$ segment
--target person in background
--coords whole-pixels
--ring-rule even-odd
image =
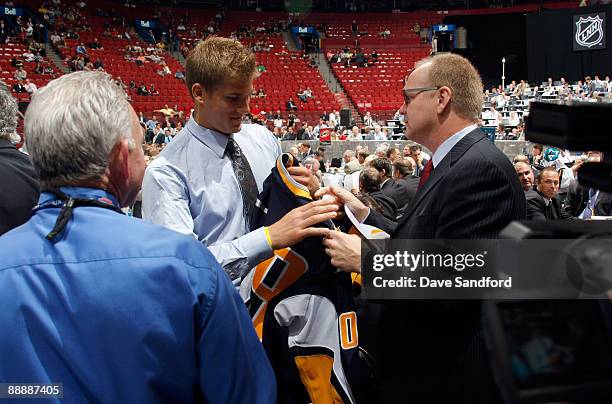
[[[0,178],[3,178],[0,182],[0,235],[26,222],[31,217],[31,210],[37,202],[39,194],[39,187],[38,178],[29,156],[17,150],[15,145],[20,139],[16,132],[18,117],[18,104],[4,83],[0,81]]]
[[[532,220],[549,220],[568,219],[572,217],[562,207],[558,195],[560,180],[559,174],[554,167],[550,166],[542,169],[537,175],[535,189],[530,190],[526,193],[527,209],[527,219]]]
[[[530,165],[524,162],[520,161],[514,164],[514,167],[522,186],[524,191],[527,192],[533,189],[534,181],[534,174],[532,169]]]

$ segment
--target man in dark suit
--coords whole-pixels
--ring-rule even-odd
[[[12,86],[13,90],[13,91],[17,93],[27,93],[27,90],[22,80],[18,80],[18,82]]]
[[[568,219],[572,217],[561,206],[560,200],[557,195],[560,181],[558,172],[554,167],[550,166],[541,170],[536,178],[536,188],[525,193],[527,205],[527,219],[532,220],[551,220]]]
[[[395,206],[403,212],[406,198],[405,189],[392,178],[392,166],[391,161],[387,158],[376,158],[371,162],[371,166],[380,172],[381,182],[380,191],[394,201]]]
[[[573,180],[568,187],[568,193],[565,202],[564,210],[573,217],[578,217],[587,219],[591,216],[612,216],[612,193],[601,191],[586,187],[578,183],[578,180]]]
[[[583,186],[573,179],[568,188],[564,209],[567,213],[573,217],[578,217],[584,219],[588,219],[592,216],[612,216],[612,193],[601,191]],[[588,151],[587,154],[590,162],[600,162],[602,158],[601,152],[595,151]]]
[[[31,209],[38,202],[39,190],[38,178],[29,157],[16,149],[10,139],[17,126],[17,103],[4,84],[0,82],[0,123],[0,178],[3,178],[0,182],[0,235],[26,222],[31,217]]]
[[[380,204],[383,210],[382,214],[388,219],[394,221],[396,220],[397,212],[397,206],[393,199],[382,192],[380,187],[382,178],[380,173],[375,167],[367,167],[362,170],[359,176],[359,189],[360,193],[369,195]]]
[[[298,144],[299,158],[301,162],[311,156],[312,152],[310,143],[305,142],[303,143]]]
[[[414,170],[414,160],[411,158],[398,158],[393,163],[393,178],[398,187],[402,190],[399,194],[400,198],[398,201],[398,219],[402,217],[405,210],[409,209],[416,194],[420,178],[413,174]]]
[[[290,99],[286,102],[286,107],[287,111],[297,111],[297,106],[294,102],[292,98],[288,98]]]
[[[344,189],[320,190],[319,195],[330,191],[346,204],[358,219],[387,231],[393,239],[463,239],[496,238],[501,230],[512,221],[525,218],[525,196],[509,159],[486,138],[476,125],[483,106],[483,86],[478,73],[468,60],[456,54],[442,54],[419,63],[405,81],[403,106],[400,111],[406,118],[406,134],[408,138],[427,147],[433,153],[421,176],[420,187],[411,206],[397,224],[366,208]],[[378,365],[382,382],[383,402],[397,402],[400,391],[412,401],[428,403],[490,403],[498,401],[479,339],[480,305],[478,301],[411,301],[387,301],[380,320],[380,356]],[[334,265],[342,270],[360,272],[360,240],[355,236],[334,231],[323,241]]]
[[[294,132],[292,127],[288,127],[286,132],[281,139],[282,140],[296,140],[297,138],[295,132]],[[298,157],[299,159],[299,156]]]
[[[417,144],[410,146],[410,157],[414,160],[416,164],[415,163],[414,175],[420,177],[424,169],[428,162],[428,159],[424,158],[422,154],[422,149],[420,145]]]
[[[164,144],[168,144],[172,139],[171,133],[171,129],[170,128],[166,128],[165,130],[159,132],[155,137],[153,142],[158,145],[160,146]]]

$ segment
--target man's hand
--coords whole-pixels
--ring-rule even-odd
[[[574,164],[571,168],[574,174],[574,178],[575,177],[577,172],[581,167],[584,163],[584,161],[579,159],[574,160]]]
[[[362,203],[357,197],[350,192],[345,189],[341,187],[330,187],[326,188],[322,188],[314,194],[316,198],[320,197],[324,195],[331,195],[335,197],[341,204],[347,205],[356,218],[359,222],[363,222],[369,213],[369,208]]]
[[[296,167],[288,167],[287,170],[294,180],[307,187],[311,195],[315,195],[315,193],[319,190],[320,186],[319,181],[317,177],[313,175],[312,171],[308,168],[301,166]]]
[[[539,155],[533,156],[533,165],[539,165],[540,163],[541,158],[542,160],[542,155],[541,154]]]
[[[327,236],[330,230],[324,227],[311,227],[317,224],[335,218],[339,209],[338,205],[334,199],[327,199],[312,202],[290,211],[278,221],[268,227],[272,248],[275,250],[295,245],[306,238],[316,236]]]
[[[361,240],[359,236],[355,235],[351,235],[337,231],[330,231],[328,235],[323,241],[326,253],[331,259],[331,264],[335,267],[345,272],[352,272],[361,273]]]

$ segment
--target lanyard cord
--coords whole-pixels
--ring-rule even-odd
[[[51,232],[46,235],[46,239],[52,242],[57,242],[56,238],[63,232],[72,216],[74,208],[83,206],[96,207],[112,210],[121,214],[123,214],[120,208],[111,203],[103,202],[99,200],[83,198],[76,198],[68,195],[57,189],[46,189],[42,192],[48,192],[57,196],[62,203],[60,213]],[[35,206],[33,211],[48,208],[58,207],[57,200],[49,203]]]

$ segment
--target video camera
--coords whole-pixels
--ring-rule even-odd
[[[610,290],[608,242],[598,243],[596,239],[609,239],[612,232],[612,223],[605,221],[566,220],[562,221],[514,221],[501,232],[500,237],[515,239],[577,239],[571,254],[576,260],[584,289],[592,286],[601,287],[603,294],[583,300],[558,300],[558,297],[546,298],[546,291],[539,291],[533,299],[491,298],[484,302],[484,331],[489,349],[492,370],[505,403],[537,403],[555,401],[589,403],[612,402],[612,305],[604,290]],[[527,140],[564,149],[603,152],[602,163],[584,162],[578,173],[579,184],[612,193],[612,143],[608,122],[612,112],[612,104],[573,102],[532,102],[525,126]],[[559,272],[560,268],[553,268],[553,272]],[[569,271],[567,277],[577,273]],[[556,254],[551,250],[546,254]]]

